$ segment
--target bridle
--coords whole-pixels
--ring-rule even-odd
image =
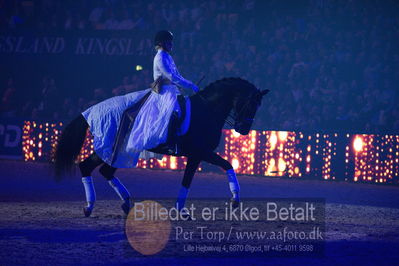
[[[254,117],[252,118],[247,117],[243,117],[248,111],[248,109],[252,107],[255,103],[257,99],[255,98],[256,96],[255,94],[259,92],[254,92],[249,97],[248,96],[249,100],[245,101],[244,105],[237,111],[233,112],[235,111],[230,112],[227,118],[226,119],[226,123],[230,125],[232,127],[234,127],[234,124],[239,118],[241,122],[242,121],[251,123],[254,121]],[[237,108],[236,106],[232,109],[234,110]],[[235,104],[236,105],[238,104],[238,100]]]
[[[240,110],[235,112],[233,111],[230,112],[226,118],[225,121],[229,126],[234,127],[235,121],[243,115],[241,114],[246,112],[248,108],[250,108],[254,101],[254,95],[249,96],[250,100],[247,100]],[[213,108],[209,105],[207,98],[206,100],[202,95],[198,94],[196,94],[210,110],[211,109]],[[254,118],[250,118],[246,117],[248,118],[243,118],[244,121],[253,122],[254,120]],[[233,110],[235,109],[234,107]]]

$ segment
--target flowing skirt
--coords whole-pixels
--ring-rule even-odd
[[[150,91],[150,89],[134,92],[121,96],[113,97],[97,104],[85,110],[82,114],[88,123],[90,131],[94,139],[94,149],[96,153],[103,161],[112,166],[118,168],[127,168],[136,167],[139,158],[143,158],[147,159],[153,157],[162,158],[162,156],[145,151],[166,142],[169,122],[172,112],[176,107],[178,90],[175,85],[164,85],[162,94],[151,93],[141,108],[137,115],[131,130],[128,132],[122,147],[118,152],[116,160],[112,161],[113,151],[115,140],[124,111],[138,102]]]

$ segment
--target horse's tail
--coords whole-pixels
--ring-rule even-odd
[[[56,178],[60,178],[64,174],[72,169],[74,162],[79,154],[84,142],[86,136],[88,125],[83,115],[79,115],[79,116],[70,122],[63,130],[57,145],[54,156],[55,166],[55,174]]]

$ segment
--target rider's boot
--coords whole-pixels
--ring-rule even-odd
[[[174,155],[179,153],[177,139],[178,139],[177,132],[179,119],[177,114],[175,113],[173,113],[170,119],[170,124],[168,130],[168,135],[167,146],[168,152],[170,155]]]

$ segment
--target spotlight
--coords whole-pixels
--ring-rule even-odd
[[[353,146],[356,152],[360,152],[362,150],[363,146],[363,142],[362,138],[358,137],[356,137],[353,143]]]

